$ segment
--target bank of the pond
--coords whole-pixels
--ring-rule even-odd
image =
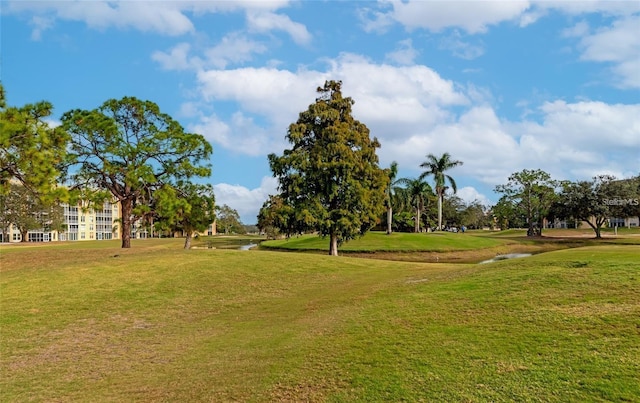
[[[463,234],[442,232],[432,233],[395,233],[388,235],[382,232],[371,232],[362,237],[343,244],[339,249],[339,255],[352,257],[398,261],[441,263],[479,263],[483,261],[493,259],[497,256],[522,253],[535,254],[565,249],[604,244],[640,244],[640,239],[628,238],[610,238],[598,240],[581,237],[530,237],[509,231],[504,231],[510,236],[506,237],[500,232],[477,231]],[[305,235],[279,240],[263,241],[258,248],[266,250],[328,254],[328,238],[312,235]]]
[[[342,244],[338,249],[344,253],[399,252],[403,253],[412,252],[448,252],[465,250],[484,249],[514,243],[512,240],[498,239],[487,237],[481,237],[468,234],[443,232],[429,233],[395,233],[388,235],[383,232],[369,232],[363,236]],[[286,239],[265,241],[261,243],[261,248],[275,250],[314,251],[329,251],[329,238],[315,235],[304,235]]]

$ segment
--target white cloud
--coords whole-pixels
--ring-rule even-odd
[[[179,70],[196,69],[202,65],[202,60],[198,58],[189,57],[191,46],[189,43],[179,43],[167,52],[155,51],[150,58],[160,64],[163,69],[168,70]]]
[[[587,178],[599,173],[614,172],[620,177],[635,174],[640,163],[640,105],[606,104],[594,101],[573,103],[557,101],[545,103],[539,107],[540,121],[528,120],[513,122],[501,120],[490,106],[473,106],[453,121],[444,121],[435,126],[425,125],[423,130],[406,137],[392,131],[381,134],[382,147],[380,154],[384,165],[393,160],[400,161],[401,168],[412,170],[415,175],[420,171],[418,167],[428,153],[439,154],[450,152],[454,158],[464,161],[464,165],[455,169],[455,174],[474,178],[490,186],[505,182],[509,174],[524,169],[540,168],[549,172],[555,177],[564,179]]]
[[[483,194],[477,191],[474,187],[466,186],[467,187],[458,188],[456,195],[466,202],[466,203],[470,203],[476,201],[480,202],[484,206],[489,206],[495,203]]]
[[[617,16],[630,15],[640,11],[640,2],[634,1],[591,0],[587,1],[577,0],[536,0],[531,3],[539,9],[546,10],[554,9],[570,15],[578,15],[592,13],[601,13],[606,15]]]
[[[233,114],[228,122],[219,119],[216,115],[204,116],[200,118],[200,122],[189,127],[191,131],[204,135],[208,140],[225,148],[247,155],[256,156],[265,154],[267,150],[271,150],[282,148],[282,141],[278,141],[277,137],[270,134],[267,128],[262,127],[254,123],[253,118],[239,111]]]
[[[33,35],[39,36],[45,29],[50,28],[55,19],[84,22],[88,27],[101,30],[111,27],[123,29],[132,28],[145,32],[154,32],[167,35],[180,35],[194,31],[194,26],[187,16],[185,16],[181,10],[182,5],[178,2],[115,1],[46,1],[8,1],[3,12],[14,13],[29,12],[35,14],[34,21],[48,21],[45,25],[35,23]]]
[[[385,55],[385,59],[391,62],[401,65],[410,65],[414,64],[414,61],[418,54],[417,50],[413,47],[411,39],[407,39],[399,42],[396,50]]]
[[[277,180],[272,177],[263,177],[259,188],[249,189],[240,185],[233,185],[225,183],[214,184],[214,191],[216,198],[216,204],[220,206],[225,204],[238,211],[244,224],[255,224],[257,221],[257,217],[259,210],[270,195],[277,193]]]
[[[268,123],[260,125],[265,129],[261,132],[255,128],[246,131],[245,139],[252,134],[266,136],[267,140],[261,143],[253,142],[264,153],[280,151],[282,146],[287,127],[297,119],[298,114],[314,102],[317,94],[314,90],[328,79],[344,80],[343,93],[355,99],[354,116],[372,128],[372,135],[382,137],[391,132],[407,137],[427,127],[449,119],[450,114],[445,107],[468,104],[468,99],[456,89],[453,82],[441,78],[437,73],[425,66],[396,67],[388,65],[377,65],[356,55],[344,54],[337,59],[328,61],[328,71],[301,70],[294,72],[272,68],[244,68],[229,70],[211,70],[198,73],[199,90],[205,102],[220,101],[234,101],[247,116],[253,115]],[[246,153],[255,149],[241,142],[226,140],[230,136],[238,136],[236,130],[227,130],[225,137],[212,137],[224,147]],[[209,127],[216,119],[202,123]]]
[[[640,14],[614,21],[611,26],[599,30],[591,35],[584,37],[579,44],[583,50],[581,59],[587,61],[602,62],[614,64],[611,69],[617,78],[617,84],[624,88],[640,88]]]
[[[218,13],[246,10],[248,21],[252,27],[262,32],[270,30],[283,30],[291,35],[296,43],[308,43],[310,35],[302,24],[291,21],[287,16],[273,13],[273,11],[288,6],[290,0],[258,1],[253,0],[221,1],[161,1],[151,2],[138,0],[84,1],[73,0],[65,1],[42,1],[23,0],[3,2],[3,12],[12,13],[30,12],[37,15],[31,20],[34,27],[31,37],[39,38],[43,31],[52,27],[55,20],[83,21],[89,28],[102,30],[112,27],[120,29],[134,29],[144,32],[153,32],[165,35],[176,36],[196,32],[189,15],[201,15],[207,13]]]
[[[220,43],[213,47],[206,50],[205,52],[208,63],[207,66],[212,66],[216,68],[224,69],[229,64],[238,64],[252,60],[253,54],[261,54],[266,52],[267,48],[264,44],[254,41],[239,33],[232,33],[225,36]]]
[[[247,11],[247,20],[250,30],[256,32],[269,32],[275,30],[279,30],[288,33],[297,44],[308,44],[312,38],[304,25],[293,21],[287,16],[282,14],[278,14],[268,11],[262,11],[258,12],[254,11]]]
[[[562,31],[562,36],[571,38],[572,37],[584,37],[589,33],[590,29],[589,24],[585,21],[580,21],[571,27],[567,28]]]
[[[455,169],[457,174],[467,175],[489,184],[498,183],[504,176],[509,174],[513,167],[518,165],[519,146],[517,140],[508,132],[503,124],[496,115],[493,109],[487,106],[477,106],[471,108],[460,116],[454,121],[443,121],[436,125],[424,125],[422,132],[418,133],[407,138],[396,136],[392,139],[388,148],[383,144],[382,153],[386,154],[385,159],[401,161],[404,168],[413,169],[417,174],[419,165],[424,161],[427,154],[431,153],[437,155],[448,152],[456,159],[463,161],[464,165]]]
[[[230,64],[241,64],[252,60],[254,54],[261,54],[267,52],[267,47],[263,44],[248,38],[244,35],[236,32],[237,33],[231,33],[223,37],[218,44],[203,51],[203,57],[189,55],[192,49],[190,44],[185,42],[177,44],[167,52],[157,51],[153,52],[151,59],[158,62],[163,69],[168,70],[200,70],[211,67],[219,69],[224,69]]]
[[[294,72],[272,68],[248,68],[229,70],[209,70],[198,74],[199,89],[204,101],[233,101],[242,111],[228,117],[212,116],[204,118],[196,128],[217,144],[240,153],[262,155],[272,152],[280,153],[288,145],[283,141],[287,127],[316,97],[315,88],[328,79],[343,80],[343,93],[355,99],[354,116],[365,123],[382,144],[379,154],[383,167],[395,159],[402,167],[417,174],[426,154],[448,152],[466,163],[456,171],[492,186],[505,181],[509,174],[523,169],[542,168],[560,178],[572,178],[585,171],[603,171],[628,172],[640,163],[640,105],[609,104],[587,100],[573,103],[559,100],[529,106],[530,112],[519,121],[510,122],[499,117],[492,106],[493,98],[490,91],[470,85],[464,87],[441,77],[426,66],[401,66],[379,65],[357,55],[345,54],[334,60],[329,60],[326,71],[299,70]]]
[[[233,101],[239,104],[243,111],[261,116],[268,120],[273,128],[279,132],[278,136],[283,138],[287,127],[296,119],[298,113],[304,109],[315,100],[315,89],[324,82],[325,77],[322,73],[307,71],[292,72],[273,68],[240,68],[229,70],[211,70],[199,72],[197,78],[201,95],[205,101]]]
[[[192,118],[201,116],[200,109],[201,105],[196,102],[185,102],[181,104],[180,109],[177,116],[187,118]]]
[[[487,31],[488,26],[497,24],[504,21],[515,20],[521,16],[530,6],[529,1],[511,1],[507,2],[481,1],[466,1],[462,2],[454,1],[412,1],[390,0],[381,3],[383,8],[391,10],[380,12],[368,12],[372,17],[365,22],[365,29],[370,30],[385,28],[390,25],[390,21],[395,21],[403,25],[408,29],[424,28],[434,32],[439,32],[447,28],[459,28],[469,33],[482,33]]]
[[[446,29],[456,28],[471,34],[485,33],[493,25],[497,25],[504,22],[517,22],[520,27],[525,27],[536,22],[551,10],[555,10],[571,16],[593,13],[599,13],[612,16],[628,16],[640,11],[640,1],[612,1],[608,0],[570,1],[565,0],[499,1],[474,0],[456,1],[420,0],[384,0],[378,2],[378,9],[373,9],[366,7],[359,8],[359,16],[366,32],[378,31],[383,32],[395,23],[399,23],[409,30],[424,29],[434,32],[440,32]]]
[[[483,55],[485,51],[484,46],[482,43],[473,44],[462,40],[462,36],[456,29],[451,35],[444,37],[441,41],[440,48],[449,50],[455,56],[467,60],[475,59]]]
[[[586,141],[597,150],[606,151],[613,151],[617,149],[631,147],[640,150],[640,105],[608,104],[593,101],[569,104],[564,101],[545,102],[539,109],[545,114],[543,124],[531,128],[535,133],[535,128],[542,129],[551,137],[557,137],[556,144],[568,141],[577,143],[582,141]]]
[[[34,27],[31,35],[31,39],[35,41],[40,41],[43,32],[53,27],[54,23],[54,19],[49,17],[36,15],[31,18],[30,25]]]
[[[520,16],[519,21],[519,25],[521,28],[526,27],[536,22],[548,13],[545,9],[533,9],[529,8]]]
[[[61,126],[62,124],[63,123],[59,120],[48,117],[46,118],[43,119],[43,120],[47,125],[47,126],[51,128],[55,128]]]

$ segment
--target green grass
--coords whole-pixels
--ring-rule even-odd
[[[215,236],[201,236],[193,240],[192,247],[201,248],[232,249],[239,249],[240,247],[252,244],[258,244],[266,238],[262,236],[252,235],[217,235]]]
[[[136,241],[131,251],[95,242],[43,246],[38,247],[0,246],[0,400],[9,402],[38,401],[309,401],[350,402],[397,401],[638,401],[640,394],[640,247],[632,245],[606,245],[564,250],[485,265],[411,263],[264,251],[180,250],[181,240]]]
[[[435,232],[431,233],[395,233],[388,235],[383,232],[369,232],[362,237],[345,243],[339,248],[340,252],[412,252],[431,251],[442,252],[478,249],[496,247],[504,244],[508,241],[486,237],[480,237],[466,233]],[[266,241],[261,243],[261,248],[274,249],[280,249],[301,251],[320,250],[329,251],[329,237],[324,238],[316,235],[305,235],[287,239]]]

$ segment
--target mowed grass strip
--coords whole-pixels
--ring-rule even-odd
[[[362,237],[347,242],[339,247],[340,252],[415,252],[427,251],[432,252],[442,252],[481,249],[499,246],[513,241],[476,236],[466,233],[435,232],[431,233],[393,233],[389,235],[383,232],[368,232]],[[320,250],[329,251],[329,238],[325,238],[315,235],[304,235],[287,239],[266,241],[261,243],[261,247],[268,249],[278,249],[302,251]]]
[[[0,249],[1,392],[3,401],[339,401],[636,401],[640,395],[637,375],[640,371],[640,247],[629,245],[612,245],[565,250],[486,265],[422,264],[263,251],[181,250],[176,242],[137,243],[128,252],[113,248],[67,250],[54,247]]]

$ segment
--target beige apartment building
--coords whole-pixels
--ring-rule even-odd
[[[60,232],[56,231],[48,231],[44,229],[31,230],[27,234],[27,242],[75,241],[94,240],[102,240],[119,239],[120,235],[119,230],[120,208],[118,203],[111,203],[105,202],[101,210],[87,209],[83,209],[80,205],[72,206],[67,204],[63,204],[65,230]],[[0,239],[4,242],[22,242],[22,235],[15,225],[11,224],[8,229],[7,234],[8,240]],[[4,236],[0,233],[0,237]]]
[[[47,231],[43,229],[32,230],[27,233],[27,242],[77,241],[120,239],[120,225],[121,209],[118,203],[110,203],[106,202],[100,210],[84,209],[81,205],[71,206],[63,203],[65,231]],[[154,231],[152,226],[143,226],[138,222],[132,223],[131,239],[157,238],[168,234]],[[0,230],[0,242],[8,242],[13,243],[22,242],[22,235],[15,225],[10,225],[7,234],[7,240],[2,239],[3,235]],[[216,235],[216,221],[198,235],[207,236]],[[184,237],[183,233],[177,232],[169,235],[175,237]]]

